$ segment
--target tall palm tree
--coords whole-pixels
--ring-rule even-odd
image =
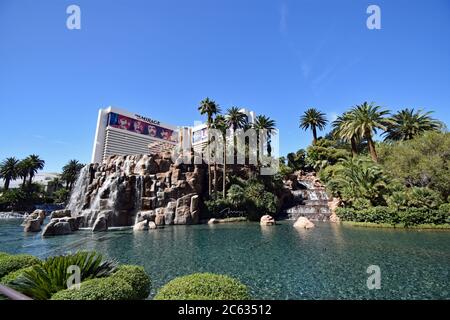
[[[25,158],[18,163],[17,168],[18,178],[19,176],[22,180],[22,187],[25,187],[29,172],[29,169],[32,165],[30,159],[26,158]]]
[[[206,98],[200,102],[200,107],[199,105],[198,109],[201,115],[206,115],[207,117],[208,140],[208,145],[210,142],[210,133],[209,129],[211,128],[211,124],[213,123],[213,116],[218,113],[220,113],[220,109],[218,104],[213,100],[210,100],[208,97]],[[211,171],[211,167],[209,161],[208,162],[208,185],[209,195],[211,195],[212,189]],[[209,154],[208,157],[208,161],[210,157],[210,155]]]
[[[226,122],[227,126],[233,130],[233,134],[237,129],[242,129],[248,125],[248,119],[246,114],[240,111],[241,110],[237,107],[232,107],[227,110],[226,118]],[[237,145],[236,138],[234,135],[233,145],[234,149],[233,152],[234,162],[236,165],[237,161]]]
[[[226,119],[224,115],[219,114],[215,117],[213,122],[212,127],[213,128],[220,131],[222,135],[223,139],[223,155],[222,153],[224,163],[223,164],[223,190],[225,190],[226,178],[226,124]],[[214,166],[215,170],[214,179],[214,194],[217,195],[217,181],[218,177],[217,175],[218,171],[217,167],[217,163],[215,160]],[[216,153],[217,149],[215,149]],[[216,155],[215,158],[216,160]]]
[[[346,142],[350,142],[353,157],[356,157],[358,153],[357,146],[357,138],[354,132],[348,130],[351,119],[351,113],[346,112],[340,116],[338,116],[336,120],[332,122],[332,128],[333,126],[332,135],[336,138],[341,139]]]
[[[371,157],[374,162],[378,162],[378,158],[375,145],[373,138],[373,134],[376,134],[378,129],[386,131],[388,127],[393,121],[386,117],[390,114],[388,110],[382,110],[380,106],[376,106],[372,103],[363,102],[363,104],[355,106],[349,112],[349,121],[344,127],[346,131],[360,139],[366,139],[368,144]]]
[[[28,182],[30,186],[35,175],[38,171],[43,169],[45,165],[45,161],[41,159],[38,155],[32,154],[25,159],[27,159],[29,164],[28,169],[28,175],[29,180]]]
[[[327,122],[325,114],[321,112],[314,108],[309,108],[309,109],[305,111],[303,115],[300,118],[300,128],[306,130],[310,128],[311,128],[313,135],[313,145],[315,145],[317,141],[317,129],[321,130],[325,129]]]
[[[19,160],[13,157],[12,157],[5,159],[0,165],[0,178],[4,180],[4,189],[5,191],[9,189],[10,184],[11,180],[15,180],[18,176],[18,168]]]
[[[71,190],[81,170],[84,166],[83,164],[79,163],[79,161],[77,160],[70,160],[62,169],[62,178],[66,183],[66,189]]]
[[[274,131],[276,126],[276,122],[268,117],[264,115],[258,115],[255,120],[253,127],[256,130],[257,134],[257,141],[258,147],[257,152],[259,153],[259,135],[260,130],[266,130],[267,138],[267,152],[270,158],[272,149],[271,146],[271,137]],[[259,154],[258,154],[257,155],[259,159]]]
[[[407,108],[397,112],[392,118],[393,123],[389,125],[385,133],[385,140],[398,141],[411,140],[416,136],[426,131],[436,131],[441,129],[443,125],[439,121],[434,119],[430,116],[432,112],[424,112],[421,110],[416,111],[416,112],[412,109]]]

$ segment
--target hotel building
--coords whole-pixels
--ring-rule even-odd
[[[129,155],[140,154],[157,153],[173,150],[179,143],[186,151],[191,145],[196,152],[201,153],[207,142],[207,128],[206,124],[201,124],[193,126],[177,127],[172,125],[164,124],[159,121],[123,110],[112,107],[99,110],[92,157],[92,163],[99,163],[111,155]],[[246,114],[249,123],[253,123],[255,119],[255,112],[244,109],[239,110]]]

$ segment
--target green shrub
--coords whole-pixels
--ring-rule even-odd
[[[41,261],[37,258],[33,256],[29,255],[22,254],[20,255],[5,255],[0,258],[0,279],[11,272],[13,272],[26,267],[39,264]]]
[[[408,206],[412,207],[421,208],[426,208],[437,209],[442,203],[441,197],[439,193],[428,188],[424,188],[414,187],[409,190],[408,195]]]
[[[101,254],[94,252],[86,252],[82,251],[77,253],[64,256],[58,256],[49,258],[39,265],[36,265],[29,270],[24,271],[23,275],[14,282],[14,288],[24,294],[37,300],[45,300],[50,298],[54,293],[67,288],[67,280],[72,274],[68,272],[70,266],[78,266],[80,270],[81,281],[108,276],[115,270],[116,266],[115,262],[103,259]]]
[[[250,299],[248,288],[237,280],[227,276],[208,273],[198,273],[190,275],[176,278],[161,288],[155,297],[155,300],[246,300]]]
[[[117,277],[111,276],[112,277],[92,279],[82,282],[79,289],[68,289],[57,292],[51,298],[51,300],[133,300],[135,293],[131,285],[124,280]]]
[[[0,252],[0,258],[7,256],[10,256],[10,254],[4,252]]]
[[[117,270],[111,277],[119,278],[125,280],[133,289],[133,296],[129,299],[134,300],[141,300],[145,299],[149,296],[150,292],[151,285],[151,281],[149,277],[145,271],[143,267],[130,265],[123,265],[119,267],[118,266]]]
[[[27,271],[31,270],[33,267],[34,266],[29,266],[9,273],[2,278],[0,280],[0,284],[11,287],[14,287],[14,282],[16,282],[17,281],[19,277],[23,276],[24,272]]]
[[[450,203],[446,203],[442,204],[439,208],[439,210],[440,212],[450,214]]]
[[[403,224],[407,227],[422,224],[436,224],[434,225],[449,223],[450,221],[450,213],[439,210],[433,210],[425,208],[413,208],[413,207],[401,210],[398,210],[394,208],[384,207],[375,207],[361,210],[356,210],[352,208],[339,208],[335,211],[342,221],[364,222],[397,224]]]

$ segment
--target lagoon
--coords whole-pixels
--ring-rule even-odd
[[[0,220],[0,251],[12,253],[29,253],[42,258],[79,250],[96,250],[121,263],[143,265],[151,277],[153,284],[152,295],[163,285],[175,277],[198,272],[209,272],[232,275],[250,287],[252,296],[257,299],[450,299],[450,231],[381,229],[363,228],[325,223],[317,223],[314,230],[296,230],[290,221],[282,221],[279,225],[264,228],[256,223],[241,223],[210,225],[170,226],[161,229],[135,233],[131,230],[121,230],[93,234],[89,231],[80,231],[71,235],[42,239],[39,234],[24,234],[20,226],[21,220]],[[366,271],[370,265],[378,265],[381,270],[381,290],[368,290],[366,283],[370,275]]]

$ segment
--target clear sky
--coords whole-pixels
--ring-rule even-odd
[[[187,125],[202,119],[197,112],[198,102],[207,96],[214,99],[225,109],[234,105],[251,109],[275,119],[280,130],[280,147],[282,155],[304,146],[311,142],[311,134],[298,129],[299,116],[307,107],[314,106],[327,114],[330,120],[349,107],[367,100],[393,110],[406,107],[423,108],[436,111],[434,115],[450,125],[450,0],[395,0],[383,1],[343,0],[339,1],[295,0],[192,0],[188,1],[88,0],[0,0],[0,159],[10,156],[24,157],[32,153],[39,154],[47,163],[45,171],[59,171],[68,160],[75,158],[85,163],[90,162],[98,109],[111,105],[139,113],[170,124]],[[66,26],[66,9],[71,3],[81,7],[81,30],[68,30]],[[381,30],[369,30],[366,26],[367,8],[371,3],[381,7]]]

